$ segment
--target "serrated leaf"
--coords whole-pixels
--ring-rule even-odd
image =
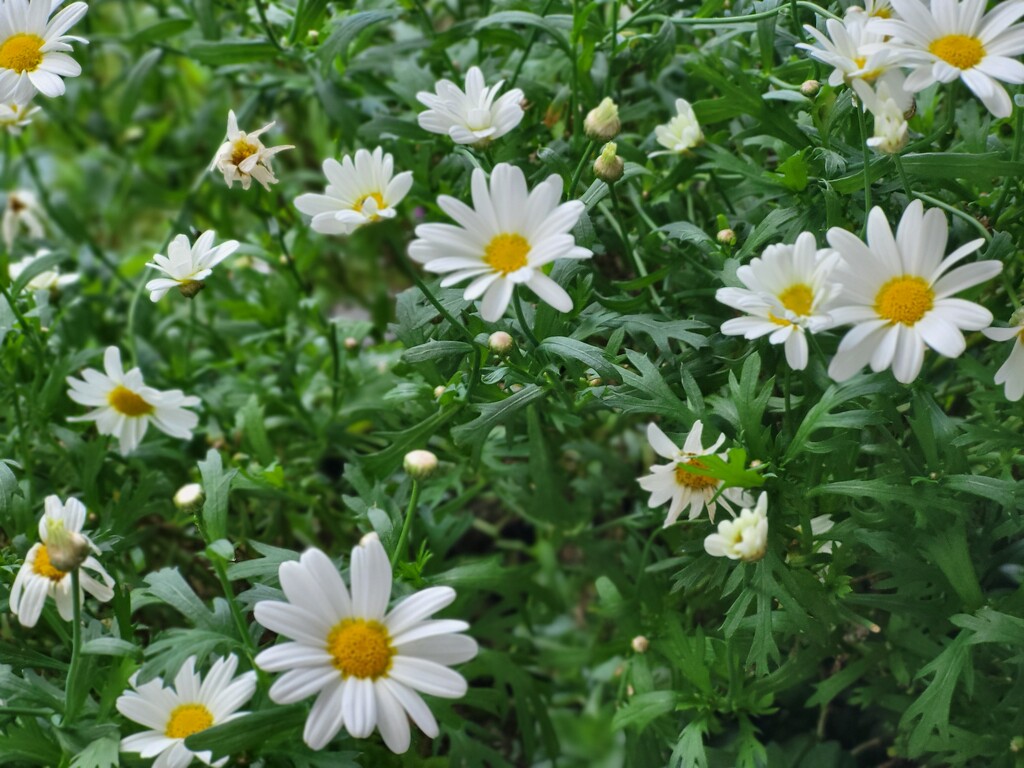
[[[225,471],[219,451],[210,448],[205,460],[198,463],[205,495],[202,517],[208,540],[227,538],[228,497],[232,480],[237,472],[237,468]]]
[[[452,437],[457,445],[477,445],[482,443],[494,428],[503,423],[529,404],[542,400],[547,394],[547,390],[531,383],[509,397],[497,402],[475,406],[479,413],[477,417],[468,423],[457,426],[451,430]]]
[[[190,45],[186,50],[188,56],[204,64],[211,66],[217,66],[266,61],[274,58],[279,52],[277,48],[269,42],[258,40],[208,40],[198,41]]]
[[[196,751],[211,750],[214,759],[241,753],[253,748],[262,746],[275,737],[293,730],[297,739],[307,717],[307,709],[304,705],[297,704],[289,706],[277,706],[265,711],[248,713],[229,722],[218,725],[188,737],[185,742],[186,748]]]
[[[612,719],[612,729],[619,730],[629,727],[634,727],[641,731],[654,720],[673,711],[679,702],[681,696],[674,691],[662,690],[638,694],[629,699],[627,703],[615,713]]]
[[[325,66],[329,66],[339,55],[343,61],[347,61],[349,47],[364,30],[372,26],[394,18],[396,12],[375,10],[352,13],[335,22],[331,33],[321,47],[318,54]]]

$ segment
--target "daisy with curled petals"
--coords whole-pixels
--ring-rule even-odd
[[[43,209],[35,194],[28,190],[13,190],[8,193],[0,226],[4,242],[9,252],[12,248],[21,228],[27,229],[30,238],[39,239],[45,237],[45,230],[43,222]]]
[[[832,249],[817,249],[814,234],[803,232],[793,245],[775,245],[767,247],[762,256],[739,268],[736,273],[746,288],[722,288],[717,291],[716,300],[743,312],[748,316],[728,320],[721,326],[722,334],[741,335],[748,339],[755,339],[768,335],[770,344],[784,344],[787,362],[793,370],[804,370],[808,359],[807,333],[816,333],[831,327],[832,319],[826,308],[840,288],[828,279],[839,257]]]
[[[229,240],[213,248],[215,233],[209,229],[197,239],[194,245],[190,245],[186,235],[180,233],[169,243],[167,255],[155,254],[152,261],[146,265],[165,273],[166,277],[157,278],[146,283],[145,289],[151,292],[151,301],[156,302],[172,288],[177,287],[184,296],[192,299],[204,286],[204,279],[211,275],[214,267],[237,250],[239,246],[238,241]]]
[[[324,194],[303,194],[295,199],[295,205],[302,212],[312,217],[311,225],[315,232],[330,235],[347,235],[362,225],[397,216],[395,208],[408,193],[412,185],[413,175],[408,171],[394,175],[393,157],[378,146],[372,153],[364,149],[357,150],[354,162],[348,154],[339,162],[331,157],[324,161],[323,168],[328,184]]]
[[[24,290],[31,291],[47,291],[54,295],[79,280],[80,275],[74,273],[62,274],[55,268],[38,273],[25,284]],[[39,250],[33,255],[27,256],[19,261],[10,263],[8,267],[8,272],[12,282],[17,281],[21,274],[35,262],[49,255],[50,251],[44,248]]]
[[[726,439],[723,434],[708,448],[703,447],[702,440],[703,423],[696,420],[681,449],[654,423],[649,424],[647,434],[650,445],[659,456],[670,460],[670,464],[650,466],[651,474],[638,479],[640,486],[651,494],[648,504],[652,509],[672,500],[663,527],[673,525],[684,510],[689,510],[688,517],[692,521],[707,507],[709,518],[713,523],[718,502],[729,510],[731,504],[742,505],[747,502],[747,495],[741,488],[727,488],[719,494],[723,482],[715,478],[690,472],[686,468],[708,469],[700,460],[701,456],[715,455],[724,460],[728,455],[716,453]]]
[[[996,373],[994,381],[997,385],[1005,384],[1005,395],[1008,401],[1017,401],[1024,397],[1024,310],[1019,310],[1010,318],[1010,327],[1003,328],[997,327],[991,327],[981,331],[987,338],[998,342],[1013,341],[1013,346],[1008,358]]]
[[[1024,15],[1024,1],[1012,0],[995,4],[991,12],[985,13],[986,0],[932,0],[928,6],[918,0],[891,0],[900,18],[871,20],[871,24],[877,33],[891,35],[899,41],[886,43],[899,57],[899,61],[913,70],[907,78],[906,87],[912,92],[920,91],[936,82],[947,83],[960,79],[996,118],[1008,117],[1012,110],[1011,99],[1001,83],[1024,84],[1024,64],[1014,58],[1024,53],[1024,25],[1014,23]]]
[[[253,179],[269,191],[270,185],[278,182],[272,170],[272,159],[277,153],[294,148],[292,145],[265,146],[258,137],[273,127],[276,123],[272,122],[253,132],[248,133],[239,129],[236,116],[233,110],[229,110],[226,141],[218,148],[210,167],[211,172],[216,169],[221,172],[229,188],[233,187],[234,181],[238,180],[244,190],[248,190]]]
[[[221,766],[228,762],[227,757],[213,763],[211,751],[193,752],[185,746],[185,739],[194,734],[230,721],[246,713],[237,711],[254,695],[257,675],[252,670],[235,678],[238,660],[234,655],[217,659],[204,679],[195,672],[195,656],[187,658],[175,678],[173,687],[166,687],[160,677],[143,684],[137,684],[137,672],[129,681],[132,689],[122,694],[116,702],[117,709],[125,717],[150,729],[122,738],[120,747],[123,752],[139,753],[142,758],[156,758],[152,768],[185,768],[196,758],[208,765]]]
[[[141,371],[137,368],[124,372],[119,350],[112,346],[106,349],[104,356],[105,373],[92,369],[84,369],[81,380],[70,376],[66,379],[70,387],[68,396],[77,403],[94,408],[87,415],[67,419],[73,421],[95,421],[99,434],[115,436],[119,439],[120,454],[127,455],[138,447],[151,421],[161,431],[172,437],[189,440],[198,421],[198,415],[185,409],[201,404],[198,397],[184,395],[180,390],[160,391],[144,385]]]
[[[436,134],[447,135],[457,144],[483,146],[513,130],[522,121],[524,113],[520,104],[524,97],[522,90],[515,88],[496,99],[497,94],[505,81],[500,81],[488,89],[480,69],[474,65],[466,73],[465,92],[454,83],[444,78],[435,84],[435,93],[419,92],[415,98],[429,108],[418,115],[419,125],[425,130]]]
[[[41,109],[37,106],[30,106],[29,102],[8,101],[0,104],[0,128],[5,129],[9,135],[19,136],[24,128],[31,124],[32,117]]]
[[[39,522],[38,529],[40,541],[32,546],[16,576],[9,599],[10,610],[24,627],[33,627],[37,623],[47,597],[55,601],[59,615],[66,621],[73,621],[75,599],[82,603],[86,591],[102,603],[112,600],[114,581],[90,551],[99,552],[82,530],[87,511],[81,502],[73,498],[63,502],[53,494],[44,499],[44,513]],[[80,592],[76,597],[72,593],[71,573],[56,566],[71,567],[75,562],[79,563]]]
[[[705,537],[704,546],[705,550],[709,555],[747,562],[754,562],[763,558],[767,550],[768,523],[767,518],[767,493],[761,492],[754,508],[745,508],[741,510],[740,516],[733,519],[720,521],[716,532]]]
[[[944,258],[949,228],[944,213],[938,209],[925,210],[917,199],[904,210],[895,238],[881,208],[873,208],[868,217],[867,244],[846,230],[831,228],[826,237],[842,258],[834,277],[843,286],[831,313],[837,325],[850,324],[854,326],[842,340],[828,370],[836,381],[845,381],[868,363],[875,372],[891,367],[895,378],[902,383],[912,382],[920,372],[926,346],[947,357],[957,358],[966,348],[962,330],[979,330],[990,325],[993,317],[987,309],[952,295],[996,276],[1003,269],[1000,261],[991,260],[953,267],[984,244],[982,239],[971,241]]]
[[[439,734],[438,724],[420,694],[450,698],[461,698],[468,688],[464,678],[448,666],[472,659],[478,651],[476,641],[461,633],[469,627],[464,621],[427,618],[453,602],[456,593],[449,587],[430,587],[408,597],[388,612],[392,583],[391,564],[376,534],[369,534],[352,550],[351,593],[330,559],[318,549],[308,549],[297,562],[283,562],[278,573],[287,602],[262,601],[255,604],[255,620],[270,630],[293,640],[263,650],[256,658],[257,665],[268,672],[284,672],[270,688],[270,698],[278,704],[293,703],[317,694],[302,735],[307,745],[316,751],[326,746],[343,726],[353,738],[366,738],[377,728],[390,751],[403,754],[410,746],[409,718],[431,739]]]
[[[682,154],[699,145],[705,139],[695,112],[688,101],[677,97],[675,104],[677,114],[666,125],[660,125],[655,128],[655,137],[658,143],[667,149],[649,154],[652,157],[669,154]]]
[[[26,103],[38,92],[49,97],[58,97],[66,91],[63,77],[75,77],[81,73],[81,66],[68,55],[72,41],[87,43],[84,39],[63,34],[83,17],[89,8],[85,2],[75,2],[61,10],[51,19],[51,13],[61,4],[46,0],[7,0],[0,8],[0,90],[6,100]]]
[[[561,312],[571,312],[573,305],[567,292],[541,269],[558,258],[587,259],[593,255],[590,250],[577,246],[571,232],[585,209],[583,202],[575,200],[560,204],[563,180],[557,175],[552,175],[529,191],[522,169],[503,163],[494,167],[489,186],[483,169],[474,169],[471,182],[473,209],[452,197],[441,195],[437,205],[461,226],[431,223],[419,225],[415,231],[418,238],[409,246],[409,255],[429,272],[448,275],[440,282],[443,288],[471,279],[463,297],[469,302],[483,297],[479,313],[485,321],[494,322],[505,313],[516,285],[526,285],[542,300]]]

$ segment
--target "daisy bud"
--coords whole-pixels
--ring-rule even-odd
[[[344,341],[344,345],[347,350],[352,351],[356,350],[359,346],[359,342],[353,337],[346,337]]]
[[[816,80],[806,80],[801,84],[800,89],[801,94],[809,98],[814,96],[820,91],[820,83]]]
[[[589,112],[584,121],[584,129],[587,136],[594,141],[608,142],[616,136],[621,131],[621,123],[619,118],[617,105],[611,98],[605,97],[600,104]]]
[[[319,32],[314,29],[310,29],[307,33],[307,43],[311,45],[316,45],[319,41]]]
[[[737,236],[734,230],[730,228],[726,228],[719,231],[716,236],[718,243],[725,245],[734,245],[737,240]]]
[[[89,556],[90,548],[88,540],[80,533],[69,530],[61,519],[47,518],[47,526],[46,549],[51,565],[59,571],[67,573],[79,568]]]
[[[435,398],[439,398],[443,396],[448,389],[443,385],[439,385],[433,390],[433,394]]]
[[[429,451],[425,450],[415,450],[405,454],[403,465],[405,472],[416,480],[422,480],[427,478],[436,470],[438,463],[436,455]]]
[[[622,178],[624,170],[624,164],[623,159],[616,154],[617,147],[615,143],[610,142],[605,145],[593,166],[595,175],[600,179],[609,183],[613,183]]]
[[[638,635],[632,639],[631,644],[632,649],[637,653],[642,654],[648,650],[649,646],[649,639],[642,635]]]
[[[1016,736],[1011,740],[1010,747],[1010,751],[1014,753],[1020,753],[1024,748],[1024,736]]]
[[[514,341],[510,334],[504,331],[498,331],[491,334],[488,339],[488,345],[490,350],[497,354],[504,354],[509,352],[514,345]]]
[[[173,498],[174,505],[180,510],[189,514],[193,514],[201,508],[205,501],[205,494],[202,486],[196,483],[191,483],[181,487],[175,494]]]

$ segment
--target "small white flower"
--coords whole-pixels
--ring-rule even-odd
[[[411,740],[409,718],[431,739],[437,736],[440,728],[420,693],[447,698],[461,698],[468,688],[464,678],[448,666],[470,660],[478,653],[476,641],[461,633],[469,627],[466,621],[427,619],[453,601],[456,592],[449,587],[431,587],[409,596],[388,612],[392,583],[392,568],[377,535],[369,534],[352,550],[351,593],[330,559],[318,549],[308,549],[297,562],[283,562],[278,573],[287,602],[261,601],[255,605],[255,619],[266,628],[294,640],[265,649],[256,658],[257,665],[268,672],[286,672],[273,683],[269,695],[276,704],[291,704],[317,694],[304,729],[303,740],[315,751],[327,746],[343,726],[353,738],[366,738],[377,728],[389,749],[398,754],[407,751]]]
[[[762,256],[737,269],[737,276],[747,288],[722,288],[715,293],[718,301],[745,313],[749,316],[727,320],[721,327],[722,333],[728,335],[742,335],[749,340],[769,335],[770,344],[784,344],[787,362],[793,370],[804,370],[808,360],[806,333],[817,333],[830,327],[833,322],[826,308],[840,288],[829,279],[839,257],[832,249],[817,249],[814,234],[803,232],[793,245],[769,245]]]
[[[995,4],[990,12],[985,13],[986,0],[930,0],[929,7],[918,0],[891,0],[899,19],[873,19],[870,24],[875,33],[892,35],[897,41],[888,44],[901,63],[913,69],[907,79],[906,87],[913,92],[921,91],[936,82],[947,83],[960,79],[996,118],[1008,117],[1013,109],[1010,97],[1000,82],[1015,84],[1024,83],[1024,64],[1014,58],[1024,53],[1024,25],[1014,23],[1024,15],[1024,1],[1012,0]]]
[[[833,529],[835,524],[830,514],[826,514],[814,517],[810,520],[810,524],[812,536],[817,542],[814,547],[815,552],[826,554],[833,554],[834,540],[824,536]]]
[[[894,16],[891,0],[868,0],[864,7],[856,6],[849,6],[846,10],[844,19],[848,21],[852,19],[856,19],[866,21],[871,18],[878,18],[887,19]]]
[[[193,297],[203,286],[203,280],[211,274],[214,267],[237,250],[239,246],[238,241],[229,240],[213,248],[214,234],[213,230],[208,230],[198,237],[194,245],[190,246],[187,236],[183,234],[177,235],[168,246],[168,255],[156,254],[147,265],[164,273],[168,277],[156,278],[146,283],[145,289],[151,292],[151,299],[154,303],[164,296],[171,288],[178,287],[184,296]]]
[[[836,381],[845,381],[868,363],[876,373],[891,366],[896,379],[902,383],[912,382],[920,372],[926,346],[947,357],[957,358],[966,348],[962,330],[979,330],[991,324],[992,315],[986,308],[952,295],[993,277],[1003,269],[1000,261],[990,260],[951,268],[985,243],[982,239],[971,241],[944,258],[949,229],[944,213],[938,209],[924,211],[922,203],[916,199],[904,211],[895,238],[883,211],[875,206],[868,215],[867,244],[845,229],[831,228],[827,235],[830,244],[840,253],[842,261],[833,276],[843,287],[831,313],[837,325],[855,325],[842,340],[828,370]]]
[[[21,228],[25,228],[32,239],[39,239],[45,237],[45,232],[43,224],[43,210],[35,194],[27,190],[14,190],[8,193],[0,227],[7,250],[11,250]]]
[[[193,655],[186,659],[175,678],[173,687],[166,687],[160,677],[143,684],[137,684],[137,672],[129,681],[133,690],[126,691],[117,699],[116,708],[126,718],[149,729],[123,738],[120,747],[123,752],[139,753],[142,758],[155,758],[153,768],[186,768],[195,757],[207,765],[224,766],[228,757],[212,763],[212,752],[192,752],[183,743],[187,737],[246,714],[238,711],[253,695],[256,685],[256,675],[252,670],[235,677],[238,659],[234,655],[217,659],[204,679],[194,671],[196,659]]]
[[[867,145],[877,152],[888,154],[897,154],[907,145],[909,129],[904,110],[901,106],[899,100],[893,97],[888,82],[880,81],[876,89],[873,89],[863,81],[854,81],[853,87],[865,107],[874,117],[874,135],[866,140]]]
[[[704,136],[693,108],[687,100],[677,97],[675,104],[677,114],[665,125],[660,125],[655,128],[655,136],[658,143],[666,148],[666,151],[658,151],[650,154],[651,157],[668,154],[679,154],[687,152],[698,145],[703,141]]]
[[[716,453],[726,439],[722,434],[714,444],[706,448],[702,444],[703,421],[696,420],[681,449],[654,423],[649,424],[647,434],[649,443],[656,453],[672,463],[664,465],[654,465],[650,467],[651,474],[637,479],[640,486],[651,494],[648,505],[651,509],[672,500],[663,527],[673,525],[684,510],[689,509],[688,518],[693,521],[706,507],[709,518],[713,523],[718,503],[730,510],[732,504],[742,506],[749,503],[747,494],[741,488],[729,488],[721,492],[717,501],[713,501],[723,484],[721,480],[687,471],[686,467],[691,466],[700,469],[708,469],[700,460],[701,456],[716,455],[723,460],[727,458],[727,453]]]
[[[767,517],[767,494],[761,491],[754,509],[743,508],[738,518],[721,521],[718,525],[717,532],[706,537],[704,543],[705,550],[709,555],[747,562],[754,562],[764,557],[767,547],[768,522]]]
[[[95,408],[87,414],[68,421],[95,421],[100,434],[118,437],[121,455],[131,453],[139,445],[150,423],[169,436],[181,439],[191,439],[193,430],[198,422],[198,415],[185,409],[201,404],[198,397],[184,395],[180,390],[160,391],[144,385],[141,371],[137,368],[124,372],[119,350],[112,346],[106,349],[104,356],[105,374],[90,368],[82,372],[82,379],[66,378],[70,388],[68,396],[77,403]]]
[[[41,109],[37,106],[31,106],[29,101],[21,102],[11,100],[0,104],[0,127],[13,136],[21,135],[22,129],[30,125],[33,117]]]
[[[419,126],[432,133],[450,136],[455,143],[472,145],[485,144],[510,132],[521,122],[524,113],[520,105],[525,95],[518,87],[495,99],[504,81],[487,88],[481,70],[475,66],[468,70],[465,81],[465,92],[450,80],[442,79],[435,84],[435,93],[419,92],[415,98],[429,108],[418,115]]]
[[[0,90],[4,100],[26,103],[38,92],[49,97],[58,97],[66,91],[63,77],[77,77],[81,72],[81,66],[66,53],[72,50],[71,42],[87,43],[85,39],[63,34],[83,17],[89,8],[85,2],[75,2],[60,11],[51,19],[51,14],[61,3],[50,0],[6,0],[0,10]]]
[[[254,179],[266,189],[278,181],[272,170],[272,159],[277,153],[294,148],[292,145],[282,145],[266,148],[258,137],[273,127],[274,121],[251,133],[239,130],[235,113],[230,109],[227,124],[227,140],[218,148],[210,167],[211,172],[216,169],[222,173],[229,189],[237,179],[244,190],[248,190]]]
[[[25,287],[29,291],[48,291],[52,293],[56,293],[79,280],[80,276],[76,273],[60,274],[59,270],[55,269],[45,270],[29,280]],[[48,255],[50,251],[44,248],[39,250],[32,256],[28,256],[17,262],[12,262],[8,268],[10,279],[15,282],[21,274],[36,261]]]
[[[485,174],[479,167],[473,171],[471,183],[474,208],[444,194],[438,198],[438,206],[461,226],[431,223],[419,225],[415,231],[417,238],[409,247],[409,255],[429,272],[448,275],[440,282],[444,288],[471,278],[463,298],[472,301],[484,296],[479,311],[484,321],[495,322],[505,313],[516,285],[527,285],[542,300],[561,312],[571,312],[573,305],[567,292],[541,269],[558,258],[587,259],[593,255],[590,250],[577,246],[571,231],[586,208],[582,202],[575,200],[560,204],[563,180],[557,175],[552,175],[529,191],[522,169],[501,162],[493,169],[489,185]]]
[[[1013,345],[1009,357],[996,373],[994,381],[997,385],[1005,384],[1005,395],[1008,401],[1017,401],[1024,397],[1024,311],[1017,311],[1010,321],[1010,327],[1003,328],[997,327],[989,327],[981,332],[992,341],[1003,342],[1013,340]]]
[[[60,616],[67,622],[73,619],[72,579],[70,573],[59,570],[52,564],[47,546],[48,541],[63,534],[79,534],[93,551],[97,551],[82,531],[87,511],[78,499],[70,498],[64,503],[54,494],[44,499],[44,513],[39,522],[38,530],[40,542],[32,546],[18,572],[11,590],[9,601],[11,612],[16,615],[23,626],[32,627],[37,623],[47,597],[54,599]],[[112,599],[114,582],[96,558],[90,555],[84,559],[79,570],[81,593],[76,597],[81,604],[86,591],[102,603]]]
[[[354,163],[349,155],[344,156],[341,163],[330,157],[323,162],[323,171],[329,181],[324,194],[305,193],[295,199],[295,205],[302,212],[312,217],[311,225],[315,232],[330,235],[347,235],[362,225],[397,216],[395,208],[408,193],[412,185],[413,172],[407,171],[394,175],[393,156],[378,146],[372,153],[364,149],[356,150]]]

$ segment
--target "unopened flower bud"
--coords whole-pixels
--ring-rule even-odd
[[[366,546],[372,541],[379,541],[379,536],[375,531],[371,531],[360,538],[359,546]]]
[[[314,29],[310,29],[307,33],[307,42],[312,45],[316,45],[319,41],[319,31]]]
[[[601,103],[587,114],[584,123],[584,129],[587,136],[594,141],[608,142],[617,136],[621,129],[621,123],[619,118],[617,105],[611,98],[605,97]]]
[[[203,505],[205,501],[205,494],[202,486],[196,483],[191,483],[181,487],[175,494],[173,498],[173,502],[178,509],[189,514],[193,514],[199,510]]]
[[[185,297],[191,299],[195,297],[205,286],[205,284],[202,280],[197,281],[193,280],[179,283],[178,288],[181,294]]]
[[[344,341],[344,346],[347,350],[352,351],[357,349],[360,343],[353,337],[346,337]]]
[[[47,519],[46,552],[53,567],[62,572],[67,573],[75,570],[81,566],[89,556],[90,548],[88,540],[81,534],[67,529],[61,519]]]
[[[617,147],[615,143],[610,142],[605,145],[593,166],[595,175],[600,179],[609,183],[613,183],[622,178],[624,171],[624,164],[623,159],[616,154]]]
[[[442,397],[448,389],[443,385],[439,385],[433,390],[433,394],[436,399]]]
[[[488,342],[488,346],[491,351],[497,354],[504,354],[510,351],[513,347],[514,341],[510,334],[504,331],[497,331],[489,335]]]
[[[632,639],[631,644],[632,649],[637,653],[642,654],[648,650],[649,646],[649,639],[642,635],[638,635]]]
[[[415,450],[405,454],[403,465],[405,472],[418,481],[428,478],[436,469],[438,464],[438,460],[435,454],[426,450]]]
[[[719,231],[716,236],[718,243],[725,245],[734,245],[737,240],[737,236],[734,230],[730,228],[726,228]]]
[[[820,91],[820,83],[816,80],[811,79],[803,82],[800,87],[801,94],[807,97],[813,97]]]

